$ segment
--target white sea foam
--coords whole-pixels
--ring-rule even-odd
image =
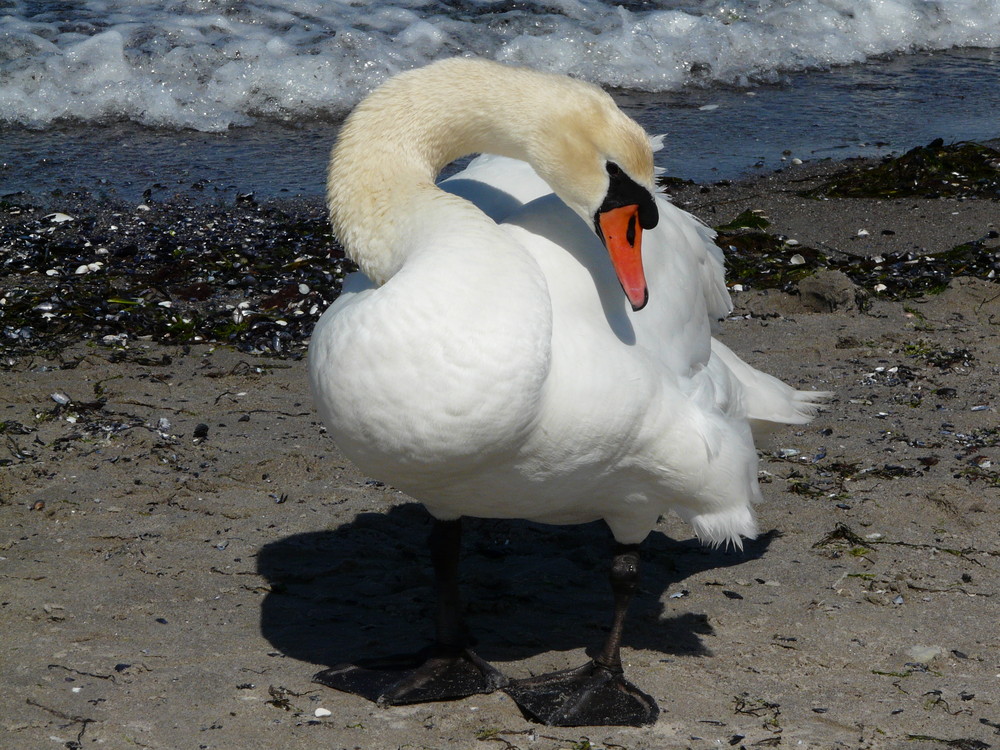
[[[251,123],[257,118],[296,119],[340,114],[391,73],[454,54],[475,54],[567,73],[606,85],[645,91],[670,91],[689,84],[720,83],[741,86],[778,80],[785,73],[859,62],[873,56],[952,47],[1000,47],[1000,0],[705,0],[609,3],[605,0],[179,0],[0,0],[0,121],[43,128],[59,121],[131,120],[142,124],[213,131]]]

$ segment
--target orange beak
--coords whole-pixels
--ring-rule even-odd
[[[639,223],[639,205],[627,205],[598,213],[597,224],[622,288],[635,311],[642,309],[648,301],[648,292],[641,257],[641,243],[642,229]]]

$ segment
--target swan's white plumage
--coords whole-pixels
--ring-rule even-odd
[[[346,124],[331,166],[329,201],[336,231],[350,254],[375,281],[357,273],[317,325],[310,352],[311,378],[318,408],[342,450],[368,474],[391,482],[425,504],[435,517],[513,517],[553,523],[578,523],[604,518],[621,543],[641,542],[665,511],[676,511],[706,542],[735,544],[757,533],[752,506],[760,497],[752,430],[771,423],[803,423],[826,395],[798,391],[746,364],[711,335],[731,307],[723,276],[722,256],[705,226],[658,195],[659,224],[643,233],[643,257],[650,296],[647,307],[633,313],[593,226],[580,217],[592,216],[608,183],[602,165],[613,158],[639,183],[652,189],[652,161],[644,134],[597,89],[577,81],[470,60],[452,60],[398,77],[368,100]],[[501,155],[480,157],[438,189],[430,182],[446,161],[469,152],[495,150]],[[589,139],[601,167],[595,170],[577,141]],[[497,108],[490,112],[476,97],[486,83]],[[546,140],[574,140],[569,152],[564,144],[546,153]],[[547,179],[515,156],[542,163]],[[571,131],[553,131],[548,119]]]

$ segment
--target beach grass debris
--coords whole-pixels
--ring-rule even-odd
[[[728,223],[715,227],[716,231],[722,233],[733,233],[742,230],[763,230],[769,227],[771,223],[761,210],[747,209],[742,212],[736,217]]]
[[[745,289],[780,289],[792,292],[796,283],[823,267],[828,267],[830,260],[826,253],[811,248],[788,244],[787,238],[766,232],[767,221],[760,216],[748,217],[749,211],[745,211],[730,222],[716,227],[717,235],[715,241],[725,254],[728,285],[738,284]]]
[[[735,713],[763,719],[762,727],[773,732],[781,732],[781,727],[779,717],[781,713],[779,703],[760,698],[753,698],[747,691],[733,697]]]
[[[833,530],[828,533],[819,541],[813,544],[813,548],[822,548],[834,546],[847,547],[854,549],[862,548],[872,552],[872,548],[867,541],[842,522],[838,522]]]

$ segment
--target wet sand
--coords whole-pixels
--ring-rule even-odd
[[[21,201],[35,225],[19,225],[66,267],[103,260],[135,269],[109,288],[133,293],[128,280],[153,272],[142,256],[152,228],[189,226],[211,252],[247,231],[288,237],[283,263],[248,258],[249,274],[219,270],[220,287],[176,293],[195,278],[166,277],[132,307],[200,313],[199,322],[220,322],[247,301],[249,323],[228,331],[205,324],[206,336],[150,318],[70,320],[68,295],[47,321],[31,308],[9,315],[27,289],[77,288],[61,274],[4,269],[5,327],[33,329],[25,338],[5,332],[0,415],[0,632],[0,746],[15,748],[519,748],[901,748],[920,750],[1000,747],[1000,425],[998,419],[1000,288],[993,280],[958,275],[940,293],[895,300],[826,272],[789,288],[740,291],[722,339],[747,360],[799,387],[836,391],[838,397],[810,426],[780,430],[762,451],[761,537],[740,553],[704,549],[678,520],[666,517],[645,543],[642,584],[626,630],[624,655],[631,680],[658,700],[663,714],[653,727],[548,729],[528,722],[502,692],[453,702],[384,709],[311,683],[313,673],[335,662],[420,648],[430,633],[431,577],[424,542],[430,524],[420,506],[349,464],[320,426],[310,403],[302,354],[313,314],[331,298],[341,266],[323,235],[321,205],[186,207],[167,203],[140,210],[80,196]],[[469,520],[465,542],[464,591],[480,654],[513,677],[576,665],[602,637],[609,619],[608,535],[603,526],[547,527],[521,522]],[[1000,251],[997,201],[932,198],[811,200],[797,194],[837,165],[807,165],[737,185],[679,188],[675,200],[716,226],[750,209],[769,217],[768,231],[844,257],[940,252],[978,240],[988,253]],[[73,239],[52,250],[61,225],[43,217],[56,211],[72,216]],[[115,253],[116,236],[138,222],[132,254]],[[22,221],[7,200],[5,222]]]

